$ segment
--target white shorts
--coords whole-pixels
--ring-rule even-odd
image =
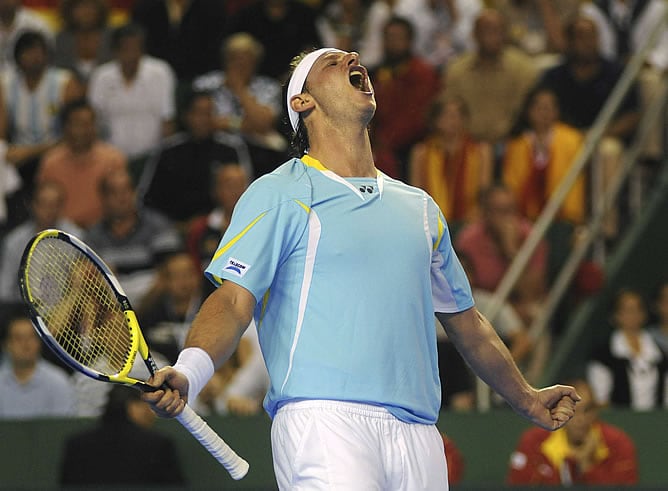
[[[363,404],[334,401],[309,400],[289,403],[279,409],[273,420],[271,435],[275,475],[280,490],[403,491],[431,490],[436,491],[448,490],[447,469],[442,437],[434,425],[403,423],[382,407]]]

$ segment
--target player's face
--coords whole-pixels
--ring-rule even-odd
[[[316,61],[311,70],[306,81],[305,88],[315,99],[317,107],[324,117],[337,120],[362,120],[366,126],[375,112],[376,104],[372,85],[365,67],[360,65],[359,56],[356,52],[330,52],[324,54]]]

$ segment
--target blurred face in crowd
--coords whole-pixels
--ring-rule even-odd
[[[214,131],[215,109],[213,99],[208,95],[202,95],[195,98],[192,102],[185,116],[185,122],[190,132],[195,139],[200,140],[206,139],[212,135]]]
[[[589,387],[586,383],[577,383],[573,385],[582,399],[578,402],[575,414],[568,424],[564,426],[569,443],[574,446],[579,446],[583,444],[592,426],[598,418],[598,407],[593,399],[592,393]]]
[[[497,57],[501,52],[506,42],[505,22],[502,16],[499,12],[491,10],[484,10],[476,20],[474,28],[474,35],[477,45],[479,54],[484,57]]]
[[[41,350],[41,342],[30,320],[26,318],[19,318],[10,322],[5,343],[5,348],[8,355],[15,367],[20,368],[30,368],[36,363],[40,356]]]
[[[638,332],[644,327],[647,315],[643,301],[640,295],[634,292],[623,292],[618,298],[616,302],[614,316],[614,322],[618,329],[627,332]]]
[[[184,253],[173,255],[167,259],[164,266],[165,282],[166,290],[172,299],[177,302],[187,302],[198,292],[200,284],[200,278],[198,269],[189,254]]]
[[[242,167],[237,164],[226,164],[217,169],[215,177],[215,185],[214,196],[217,203],[225,210],[228,215],[231,215],[233,209],[239,199],[248,186],[248,176]]]
[[[76,28],[82,31],[88,31],[96,29],[105,21],[101,18],[104,11],[97,0],[80,0],[75,3],[72,9],[71,15]]]
[[[64,138],[69,147],[75,152],[84,152],[89,150],[97,138],[96,131],[96,122],[95,115],[92,109],[88,107],[81,107],[71,112],[64,126]]]
[[[467,118],[465,114],[464,109],[459,101],[450,100],[443,103],[441,110],[435,120],[435,128],[438,133],[446,136],[459,134],[465,131],[467,123]]]
[[[130,177],[126,172],[118,171],[105,176],[103,185],[101,188],[102,201],[107,219],[112,220],[126,218],[136,213],[136,193]]]
[[[569,53],[574,60],[584,62],[589,62],[597,60],[599,56],[599,38],[596,26],[592,20],[585,18],[578,18],[574,23],[572,27],[571,36],[568,42],[568,47]]]
[[[535,131],[548,131],[557,121],[559,116],[557,99],[553,92],[546,90],[541,90],[534,95],[528,109],[527,117],[530,125]]]
[[[249,81],[255,73],[261,56],[261,47],[249,34],[239,34],[233,36],[227,43],[224,50],[223,59],[225,70],[233,70],[244,80]]]
[[[517,219],[517,209],[514,197],[509,190],[498,188],[490,192],[483,207],[484,214],[483,217],[487,227],[493,230],[500,230],[507,226],[509,221],[513,221]]]
[[[20,0],[0,0],[0,17],[13,16],[20,4]]]
[[[19,67],[26,77],[39,77],[47,67],[48,59],[48,55],[44,46],[40,43],[34,43],[33,45],[28,47],[22,51],[18,58],[18,65]]]
[[[412,41],[410,32],[405,25],[397,22],[391,22],[384,28],[384,44],[385,58],[390,62],[398,62],[410,57],[412,50]]]
[[[63,191],[59,184],[47,182],[39,185],[36,189],[31,204],[33,218],[39,229],[43,229],[55,227],[57,221],[61,214],[65,196]]]
[[[144,53],[144,42],[142,36],[138,35],[130,35],[120,39],[116,53],[116,58],[124,72],[133,72],[137,70],[139,65],[140,60]]]

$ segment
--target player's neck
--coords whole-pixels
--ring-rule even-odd
[[[329,128],[327,132],[316,133],[310,136],[310,146],[309,155],[318,160],[330,170],[343,177],[375,177],[377,173],[374,163],[371,146],[367,129],[363,128],[353,131],[342,129]]]

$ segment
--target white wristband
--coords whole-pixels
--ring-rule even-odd
[[[209,355],[203,349],[196,347],[190,347],[183,350],[179,355],[176,363],[173,368],[185,375],[189,383],[188,400],[192,404],[199,393],[213,375],[215,371],[214,363]]]

